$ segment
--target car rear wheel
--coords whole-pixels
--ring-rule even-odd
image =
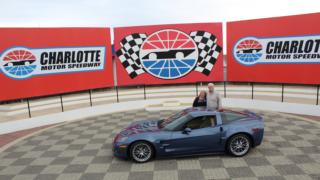
[[[154,151],[152,147],[149,143],[141,141],[137,142],[136,142],[131,146],[130,151],[131,158],[136,162],[141,163],[147,162],[148,161],[153,157]]]
[[[249,151],[251,147],[251,141],[249,137],[247,135],[243,134],[238,134],[236,135],[231,137],[229,141],[228,142],[227,146],[228,152],[234,156],[239,157],[246,155]]]

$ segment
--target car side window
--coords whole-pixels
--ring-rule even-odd
[[[184,128],[197,129],[203,128],[210,127],[214,126],[216,121],[215,118],[215,116],[199,116],[201,117],[197,117],[189,121],[185,124]]]

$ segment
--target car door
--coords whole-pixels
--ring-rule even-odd
[[[177,155],[190,154],[204,153],[213,152],[216,148],[220,142],[220,128],[216,127],[216,118],[214,114],[210,116],[202,116],[196,117],[190,120],[183,125],[180,130],[172,132],[171,138],[165,142],[166,147],[165,150],[167,154]],[[192,130],[189,132],[184,132],[184,128],[189,128]]]

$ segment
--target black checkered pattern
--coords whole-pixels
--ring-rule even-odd
[[[101,180],[218,180],[227,179],[264,180],[268,179],[277,180],[292,180],[296,179],[303,180],[320,180],[320,124],[301,120],[287,115],[274,112],[256,112],[265,119],[265,130],[264,139],[261,145],[252,149],[246,156],[237,158],[227,155],[221,154],[205,156],[196,156],[180,158],[173,157],[162,159],[156,159],[149,162],[140,164],[114,157],[112,151],[112,142],[116,134],[131,123],[138,120],[166,118],[175,113],[174,111],[154,111],[137,110],[103,115],[65,124],[49,129],[20,141],[4,151],[0,152],[0,180]]]
[[[222,49],[217,43],[216,45],[217,39],[213,34],[203,31],[194,31],[189,34],[196,43],[198,48],[199,53],[198,62],[197,68],[196,66],[195,71],[198,71],[208,76],[210,73]]]
[[[121,47],[116,53],[116,54],[120,60],[121,63],[126,70],[128,74],[131,78],[134,78],[139,75],[145,72],[142,67],[141,64],[139,57],[139,51],[141,46],[143,42],[146,38],[146,34],[143,34],[136,33],[129,35],[122,39],[120,43]]]

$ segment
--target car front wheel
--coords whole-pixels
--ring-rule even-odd
[[[249,137],[247,135],[243,134],[238,134],[236,135],[231,137],[229,141],[228,142],[227,146],[228,152],[232,154],[233,156],[240,157],[246,155],[249,151],[251,147],[251,141]]]
[[[141,163],[143,163],[149,161],[153,156],[154,152],[152,147],[149,143],[141,141],[137,142],[136,142],[131,146],[130,151],[131,158],[136,162]]]

